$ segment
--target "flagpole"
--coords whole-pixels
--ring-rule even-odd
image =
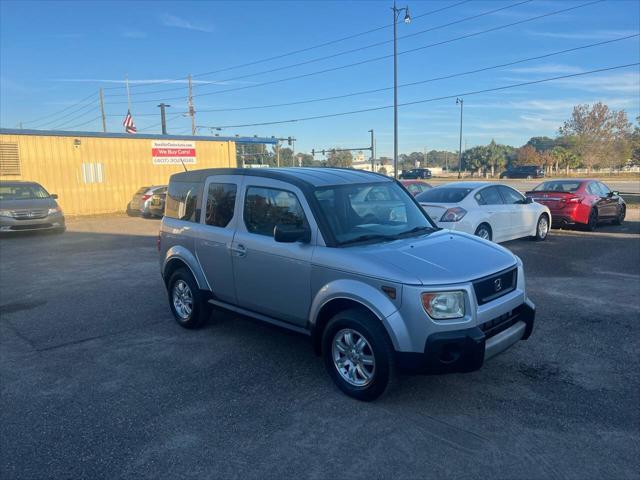
[[[131,111],[131,103],[129,87],[128,74],[125,75],[126,91],[127,91],[128,107],[129,111]]]

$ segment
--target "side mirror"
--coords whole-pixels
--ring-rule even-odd
[[[520,203],[525,204],[531,204],[533,203],[533,199],[529,197],[525,197],[523,201]]]
[[[58,199],[58,195],[56,194],[50,194],[50,197],[53,199]]]
[[[609,194],[610,197],[617,196],[619,195],[619,191],[613,191],[609,192]]]
[[[300,241],[301,242],[306,243],[310,242],[311,237],[311,233],[308,227],[299,227],[294,225],[278,224],[274,228],[274,241],[282,243],[292,243]]]

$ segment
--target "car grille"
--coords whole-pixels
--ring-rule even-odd
[[[520,306],[515,309],[489,321],[479,326],[484,333],[486,339],[490,338],[509,328],[519,321],[520,313],[521,315],[522,306]]]
[[[517,267],[513,267],[509,269],[474,281],[473,285],[478,304],[482,305],[509,293],[516,288],[517,280]]]
[[[29,210],[25,209],[23,210],[15,210],[11,212],[13,218],[17,220],[27,220],[45,218],[48,213],[48,209],[33,209]]]

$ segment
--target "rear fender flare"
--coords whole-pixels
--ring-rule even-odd
[[[211,291],[211,288],[206,279],[199,262],[195,256],[189,250],[184,247],[179,245],[174,245],[166,253],[162,266],[162,276],[166,279],[168,270],[168,267],[173,266],[176,261],[182,262],[191,272],[195,279],[198,286],[201,290]]]

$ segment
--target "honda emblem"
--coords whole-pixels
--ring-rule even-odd
[[[500,278],[498,278],[494,280],[494,286],[495,292],[500,292],[498,291],[502,290],[502,282]]]

